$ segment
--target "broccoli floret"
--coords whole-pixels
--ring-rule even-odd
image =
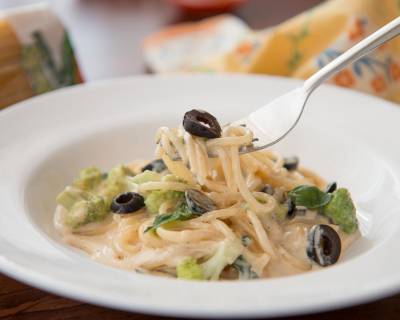
[[[184,259],[176,266],[177,277],[182,279],[193,280],[204,280],[201,266],[197,263],[195,259],[191,257],[189,257]]]
[[[128,190],[127,176],[133,175],[132,171],[128,167],[121,165],[112,168],[109,172],[106,179],[103,183],[100,192],[102,195],[106,197],[108,203],[110,203],[113,198],[117,195],[124,192]]]
[[[119,177],[117,178],[108,178],[105,182],[103,187],[100,193],[109,200],[113,199],[117,195],[126,191],[126,183],[123,178]]]
[[[221,272],[228,265],[232,265],[241,253],[242,249],[241,244],[239,240],[235,239],[236,240],[225,240],[219,244],[219,246],[215,254],[211,258],[201,265],[202,267],[204,278],[212,280],[218,280]]]
[[[156,190],[152,191],[147,195],[145,199],[145,203],[147,210],[151,213],[158,213],[160,207],[163,202],[167,201],[171,201],[176,203],[180,200],[183,199],[184,193],[179,191],[167,190]]]
[[[89,199],[88,198],[90,193],[87,192],[74,187],[68,186],[57,196],[56,200],[58,204],[63,206],[66,210],[70,210],[77,201]]]
[[[66,219],[66,224],[72,228],[76,228],[83,225],[91,222],[100,221],[104,219],[108,215],[109,211],[103,198],[99,196],[92,195],[86,200],[80,200],[74,203],[74,204],[68,212]]]
[[[73,187],[69,186],[62,192],[58,195],[57,200],[58,204],[62,205],[68,212],[66,219],[66,224],[74,228],[91,222],[103,220],[109,212],[110,203],[115,196],[127,190],[126,176],[133,174],[129,168],[120,165],[111,169],[108,174],[104,175],[96,168],[92,167],[84,169],[80,172],[79,177],[73,183]]]
[[[89,167],[80,171],[78,177],[74,180],[73,185],[78,188],[84,190],[91,190],[95,188],[102,180],[102,174],[100,170],[98,168],[94,167]]]
[[[130,182],[138,184],[141,184],[146,182],[157,181],[161,181],[161,175],[158,173],[153,171],[145,170],[145,171],[141,173],[130,179]]]
[[[323,207],[322,213],[328,217],[332,219],[333,223],[338,225],[344,232],[349,234],[354,232],[358,229],[358,224],[356,216],[356,210],[351,198],[350,194],[346,188],[340,188],[335,191],[331,200],[328,204]]]
[[[108,173],[108,178],[112,178],[129,176],[133,176],[134,174],[131,169],[130,170],[127,166],[121,165],[120,165],[113,167]]]

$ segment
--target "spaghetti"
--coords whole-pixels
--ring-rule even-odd
[[[156,155],[166,166],[159,172],[155,172],[150,180],[139,181],[150,171],[142,172],[143,162],[136,162],[127,166],[131,174],[124,176],[125,186],[124,192],[136,192],[145,198],[145,206],[133,213],[117,214],[109,211],[99,220],[87,222],[72,226],[69,222],[70,209],[59,203],[55,215],[55,225],[66,243],[84,251],[96,261],[127,270],[173,277],[208,280],[266,278],[301,273],[320,267],[312,258],[309,248],[309,232],[314,225],[330,226],[338,235],[344,252],[359,235],[358,229],[345,233],[339,224],[332,222],[332,217],[318,213],[317,209],[310,209],[294,204],[289,195],[297,186],[316,187],[319,191],[325,187],[325,181],[312,172],[301,168],[288,170],[285,166],[285,159],[275,152],[265,150],[243,155],[238,154],[241,147],[251,145],[254,137],[249,128],[238,126],[227,126],[222,129],[219,137],[209,139],[193,135],[184,128],[160,128],[156,135],[157,142]],[[197,190],[214,204],[214,209],[200,214],[191,212],[184,199],[189,190]],[[91,193],[101,196],[105,194],[105,182],[103,181],[90,189]],[[170,195],[161,200],[154,213],[152,198],[161,195]],[[269,192],[262,191],[265,186],[269,186]]]

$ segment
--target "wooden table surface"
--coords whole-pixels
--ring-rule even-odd
[[[58,13],[68,28],[78,52],[79,61],[85,77],[88,81],[103,78],[124,76],[146,72],[140,49],[140,42],[143,37],[165,25],[198,18],[183,13],[159,0],[52,0],[51,4]],[[0,319],[25,319],[30,320],[41,319],[113,319],[158,319],[154,317],[122,312],[90,305],[56,296],[20,283],[10,278],[0,274]],[[234,13],[244,19],[249,25],[255,28],[264,28],[278,23],[320,2],[320,0],[250,0]],[[400,319],[400,294],[375,302],[347,309],[308,316],[302,316],[290,319],[308,319],[312,320],[321,319]],[[18,5],[39,2],[39,0],[0,0],[0,9],[11,7]]]

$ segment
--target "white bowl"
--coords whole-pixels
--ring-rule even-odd
[[[391,103],[358,93],[328,86],[320,88],[312,97],[299,127],[275,148],[285,154],[298,154],[304,165],[350,189],[356,201],[363,238],[356,242],[341,263],[321,271],[290,277],[239,282],[193,282],[142,275],[114,269],[93,262],[83,254],[64,245],[53,228],[52,220],[56,195],[73,177],[80,168],[93,164],[106,169],[117,163],[128,162],[136,158],[151,158],[155,146],[153,136],[159,125],[177,126],[187,108],[198,107],[209,110],[223,123],[236,119],[299,84],[297,81],[282,78],[233,75],[188,75],[184,76],[144,76],[89,84],[61,90],[25,101],[0,113],[0,270],[10,276],[54,293],[104,306],[153,314],[198,317],[248,317],[288,315],[313,312],[347,306],[372,300],[400,290],[400,258],[397,253],[400,241],[400,151],[398,142],[400,117],[400,110]]]

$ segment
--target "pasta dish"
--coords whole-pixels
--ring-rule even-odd
[[[299,159],[295,157],[284,157],[270,150],[265,150],[244,154],[238,152],[254,143],[253,133],[244,126],[227,125],[222,128],[215,117],[203,110],[191,110],[185,114],[182,125],[177,128],[161,127],[156,134],[156,160],[149,163],[141,161],[116,166],[105,173],[95,167],[86,168],[58,195],[54,221],[56,228],[66,243],[85,252],[94,260],[111,266],[136,272],[195,280],[251,279],[275,277],[301,273],[332,265],[339,261],[345,250],[360,236],[355,208],[348,190],[333,183],[327,183],[315,173],[299,166]]]

